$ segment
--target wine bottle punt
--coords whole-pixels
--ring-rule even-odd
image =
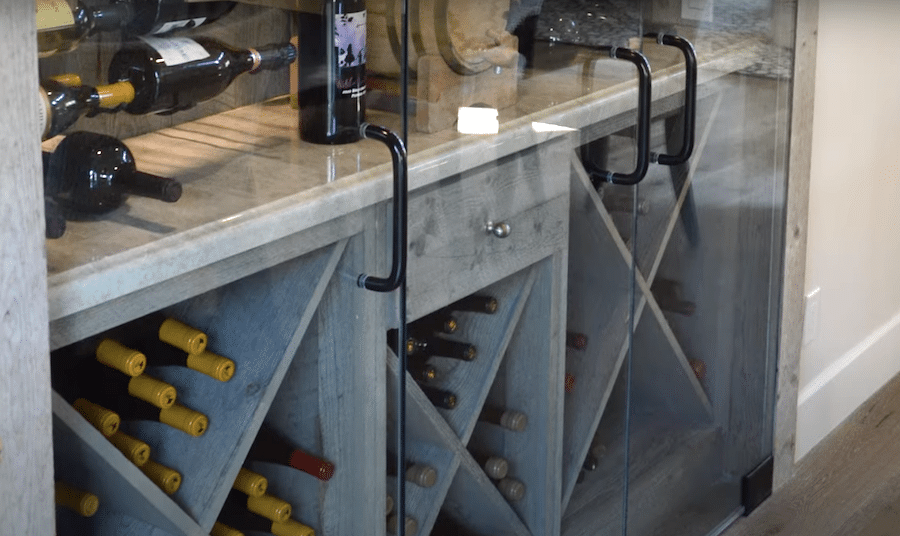
[[[223,510],[245,510],[257,515],[265,518],[271,522],[285,522],[290,518],[292,511],[292,507],[290,503],[272,495],[266,494],[256,497],[244,495],[236,490],[232,489],[226,499]],[[241,526],[232,524],[227,521],[223,520],[227,524],[237,527],[243,530],[247,529]]]
[[[404,479],[420,487],[427,488],[433,487],[437,481],[437,472],[433,467],[423,464],[408,461],[404,468]],[[388,451],[387,456],[387,474],[391,476],[398,476],[396,455],[392,452]]]
[[[527,426],[527,415],[517,411],[490,406],[485,406],[482,410],[479,416],[480,421],[496,425],[515,432],[521,432],[525,430]]]
[[[233,485],[233,489],[237,490],[249,496],[259,497],[265,494],[267,490],[268,482],[266,478],[259,474],[241,467]]]
[[[149,460],[151,452],[150,446],[146,443],[136,438],[126,434],[120,430],[108,437],[109,441],[119,450],[123,453],[128,460],[138,467],[145,465]]]
[[[489,314],[493,314],[497,312],[499,305],[499,301],[495,298],[490,296],[476,295],[470,295],[459,300],[447,306],[445,309],[451,311],[462,311]]]
[[[203,331],[160,312],[155,312],[128,324],[129,331],[136,333],[137,337],[143,341],[158,340],[189,354],[199,354],[205,351],[208,341],[208,337]]]
[[[140,40],[127,44],[114,55],[109,65],[108,74],[110,83],[127,82],[134,86],[135,98],[120,107],[130,114],[162,113],[167,114],[188,109],[199,103],[212,99],[224,91],[236,77],[246,72],[254,73],[264,70],[276,70],[286,67],[297,58],[297,50],[289,43],[275,44],[257,48],[239,49],[214,39],[205,37],[188,38],[184,37],[174,38],[145,37]]]
[[[500,480],[506,477],[508,473],[509,467],[508,461],[501,457],[478,452],[471,452],[472,456],[479,465],[491,479]]]
[[[300,108],[300,137],[305,141],[324,144],[341,144],[360,140],[360,126],[365,120],[366,70],[366,14],[365,0],[327,0],[321,3],[321,10],[313,13],[300,12],[296,14],[299,31],[299,47],[303,52],[298,61],[298,100]]]
[[[221,512],[218,524],[224,525],[228,528],[241,532],[260,532],[269,533],[275,536],[315,536],[315,532],[312,528],[292,519],[282,522],[274,522],[264,517],[248,511],[244,505],[227,501]],[[237,536],[232,533],[224,532],[216,534],[211,532],[211,536]]]
[[[426,385],[421,385],[419,386],[428,399],[437,407],[449,410],[457,407],[458,401],[457,396],[450,391]]]
[[[50,79],[41,82],[38,111],[40,128],[43,141],[62,133],[70,128],[83,116],[92,116],[104,111],[111,111],[134,99],[134,87],[128,82],[93,87],[84,85],[72,86],[56,80]]]
[[[99,507],[99,498],[94,494],[74,487],[64,482],[55,481],[55,503],[58,505],[68,509],[83,517],[92,517],[97,511]]]
[[[172,495],[178,491],[182,482],[182,475],[177,471],[171,468],[165,466],[151,459],[140,467],[141,471],[155,484],[167,494]]]
[[[235,364],[232,360],[216,354],[208,350],[197,353],[187,353],[161,341],[149,341],[141,347],[150,358],[150,366],[176,366],[185,367],[204,374],[221,382],[227,382],[233,377],[235,370]]]
[[[248,459],[290,466],[311,475],[323,481],[327,481],[333,476],[335,468],[332,463],[295,448],[274,431],[263,425],[260,429],[248,455]]]
[[[64,208],[75,212],[99,214],[111,211],[122,205],[130,194],[159,200],[165,202],[175,202],[181,197],[182,185],[174,180],[138,171],[133,156],[127,146],[113,137],[89,132],[74,132],[63,139],[48,159],[48,166],[45,170],[44,181],[45,191]]]
[[[406,516],[404,521],[405,535],[410,536],[415,535],[418,530],[418,522],[412,517]],[[391,534],[397,534],[399,526],[399,518],[396,514],[388,517],[386,525],[387,532]]]

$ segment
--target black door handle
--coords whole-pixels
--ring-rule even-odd
[[[682,147],[678,153],[673,155],[665,154],[652,154],[650,159],[663,165],[676,165],[686,163],[693,151],[695,126],[697,82],[697,61],[693,45],[686,39],[678,36],[664,33],[647,33],[644,37],[655,38],[660,45],[673,46],[681,50],[684,56],[685,66],[685,92],[683,112],[683,126]]]
[[[362,123],[360,127],[360,133],[363,138],[369,138],[381,141],[388,147],[391,152],[393,168],[393,213],[392,264],[390,275],[384,278],[361,274],[358,279],[358,285],[372,291],[386,293],[395,290],[405,281],[406,275],[407,247],[407,226],[408,222],[407,205],[407,173],[408,169],[406,148],[402,140],[393,132],[383,127],[366,123]]]
[[[623,185],[634,185],[639,183],[645,176],[649,166],[651,82],[651,73],[649,64],[645,56],[639,52],[631,49],[609,46],[600,46],[595,49],[608,52],[610,57],[630,61],[638,68],[638,107],[637,130],[637,159],[635,168],[631,173],[625,174],[599,169],[588,163],[587,167],[593,169],[587,169],[592,183],[598,189],[602,183],[607,182]]]

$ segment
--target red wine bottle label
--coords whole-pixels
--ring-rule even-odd
[[[345,98],[357,99],[366,93],[365,70],[358,67],[364,66],[366,62],[366,25],[367,11],[359,11],[359,12],[335,14],[335,43],[339,76],[336,82],[340,94]]]
[[[153,35],[157,35],[164,34],[177,29],[186,28],[193,28],[201,25],[206,21],[206,17],[200,17],[192,19],[173,21],[162,24],[160,27],[151,33]]]
[[[155,49],[167,66],[173,66],[203,59],[209,57],[208,51],[201,45],[192,39],[183,37],[173,38],[141,37],[141,39],[154,49]]]

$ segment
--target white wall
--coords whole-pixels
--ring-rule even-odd
[[[900,2],[892,0],[868,0],[864,1],[820,0],[806,274],[807,310],[800,364],[796,456],[800,458],[900,370],[900,54],[896,53],[900,24]]]

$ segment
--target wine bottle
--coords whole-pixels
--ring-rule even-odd
[[[506,477],[508,473],[509,467],[508,461],[501,457],[478,452],[470,452],[474,459],[490,478],[496,480],[500,480]]]
[[[436,368],[426,363],[419,361],[408,361],[407,370],[415,381],[419,383],[428,383],[436,380],[438,376],[438,373]]]
[[[419,386],[428,399],[437,407],[445,409],[453,409],[457,406],[458,402],[457,396],[453,393],[449,391],[426,385],[421,385]]]
[[[118,404],[112,406],[118,413],[123,420],[134,420],[157,421],[179,430],[194,437],[201,437],[209,427],[208,417],[202,413],[176,403],[169,408],[161,409],[136,398],[127,397],[118,399]]]
[[[110,437],[119,430],[121,420],[119,415],[115,412],[105,407],[90,401],[86,398],[79,396],[75,390],[68,388],[72,383],[62,383],[55,378],[54,367],[51,367],[52,384],[55,391],[67,401],[80,414],[105,437]]]
[[[702,381],[705,379],[706,371],[706,366],[703,360],[693,358],[689,358],[688,361],[694,373],[698,380]]]
[[[681,285],[676,281],[660,278],[656,278],[651,285],[651,291],[658,304],[662,310],[685,316],[693,316],[696,307],[694,303],[681,298]]]
[[[431,536],[475,536],[475,533],[457,523],[442,511],[438,515],[431,533]]]
[[[151,452],[150,446],[146,443],[138,439],[126,434],[119,430],[107,438],[113,445],[124,454],[127,459],[140,468],[148,462]]]
[[[298,61],[298,100],[300,108],[300,135],[303,140],[314,143],[339,144],[360,140],[360,127],[365,118],[366,68],[366,17],[365,0],[328,0],[321,3],[321,10],[314,13],[300,12],[296,14],[299,31],[299,49],[303,51]]]
[[[60,238],[65,233],[66,227],[66,221],[58,204],[51,197],[44,196],[45,220],[45,238],[52,239]]]
[[[256,497],[244,495],[236,490],[232,489],[226,499],[223,510],[245,510],[267,519],[271,522],[277,522],[284,523],[290,518],[292,511],[292,507],[290,503],[272,495],[266,494]],[[224,521],[225,523],[239,528],[244,531],[246,527],[242,527]]]
[[[236,3],[223,1],[205,2],[187,2],[183,0],[117,0],[101,7],[87,7],[79,0],[72,9],[66,0],[37,0],[37,33],[39,58],[75,49],[85,38],[100,32],[121,30],[127,35],[163,34],[179,29],[187,29],[215,21],[231,11]]]
[[[150,356],[149,361],[150,366],[178,366],[185,367],[204,374],[221,382],[227,382],[232,378],[235,371],[235,365],[232,360],[216,354],[208,350],[193,354],[185,352],[161,341],[149,340],[141,346],[146,355]]]
[[[501,479],[497,484],[498,489],[505,498],[510,501],[519,501],[524,497],[525,491],[525,485],[521,482],[515,479],[507,477],[508,478]]]
[[[433,467],[423,464],[407,461],[404,470],[404,474],[405,480],[414,484],[420,487],[427,488],[433,487],[437,481],[437,472]],[[387,456],[387,474],[391,476],[397,476],[397,456],[392,452],[388,451]]]
[[[411,336],[407,338],[407,352],[410,357],[425,358],[432,356],[457,359],[465,361],[473,361],[477,356],[477,348],[473,345],[468,343],[448,340],[435,336],[426,336],[419,338]],[[391,348],[395,348],[397,338],[398,330],[392,329],[387,332],[388,343]]]
[[[575,387],[575,382],[576,380],[574,375],[566,371],[565,375],[564,386],[565,392],[570,393],[574,391]]]
[[[275,536],[315,536],[315,530],[293,519],[289,519],[285,522],[274,522],[262,516],[250,512],[241,504],[227,501],[221,512],[217,525],[223,525],[239,534],[243,531],[250,532],[260,532],[269,533]],[[211,536],[238,536],[233,532],[225,532],[215,533],[211,532]]]
[[[408,536],[414,536],[418,530],[418,522],[413,518],[406,515],[404,523],[405,533]],[[396,514],[388,517],[386,525],[387,532],[391,534],[397,534],[399,526],[399,519]]]
[[[482,410],[479,416],[480,421],[496,425],[518,433],[524,431],[527,425],[527,415],[521,412],[490,406],[485,406]]]
[[[174,386],[146,374],[142,374],[133,377],[92,362],[86,362],[79,370],[79,376],[75,382],[84,395],[102,405],[118,411],[126,399],[142,401],[159,409],[166,409],[174,406],[177,396],[177,392]]]
[[[177,471],[171,468],[165,466],[151,459],[140,467],[141,471],[155,484],[167,494],[171,495],[177,492],[180,487],[182,480],[182,475]]]
[[[267,490],[268,482],[266,478],[259,474],[242,467],[239,472],[232,487],[237,490],[249,496],[259,497],[265,494]]]
[[[99,507],[99,499],[95,494],[78,489],[64,482],[55,481],[55,500],[56,504],[70,510],[83,517],[92,517],[97,511]]]
[[[241,50],[209,37],[181,38],[168,38],[147,37],[127,44],[114,55],[109,65],[108,74],[110,83],[129,82],[134,88],[135,95],[132,101],[121,105],[122,109],[131,114],[161,113],[166,114],[188,109],[199,103],[213,98],[223,92],[237,76],[246,72],[255,73],[261,70],[276,70],[288,66],[297,57],[297,50],[289,43],[275,44],[257,48]]]
[[[388,516],[393,511],[394,505],[394,501],[392,496],[388,495],[386,496],[385,507],[385,516]]]
[[[586,347],[588,342],[588,338],[585,334],[571,331],[566,331],[566,338],[565,343],[567,347],[576,350],[583,351]]]
[[[408,329],[409,333],[421,334],[434,333],[452,334],[456,332],[458,328],[458,321],[451,313],[445,310],[438,310],[415,321],[409,324]]]
[[[327,481],[333,476],[335,468],[333,464],[329,462],[295,448],[274,431],[264,425],[259,431],[248,455],[248,459],[289,466],[309,474],[323,481]]]
[[[138,171],[133,157],[127,146],[113,137],[89,132],[74,132],[66,137],[48,157],[44,178],[45,192],[52,197],[65,209],[82,213],[102,213],[111,211],[123,204],[128,195],[136,195],[155,199],[166,202],[175,202],[181,197],[182,187],[178,181]]]
[[[140,375],[144,372],[146,365],[146,356],[139,351],[128,347],[112,339],[103,339],[98,345],[95,351],[96,360],[100,363],[125,374],[132,377]]]
[[[459,300],[447,306],[445,309],[451,311],[464,311],[488,314],[493,314],[497,312],[499,304],[497,299],[491,296],[471,295]]]
[[[210,531],[210,536],[245,536],[244,533],[234,528],[217,521],[216,521]]]
[[[154,340],[161,341],[182,351],[189,354],[199,354],[205,351],[208,340],[207,336],[203,331],[160,312],[154,312],[126,325],[128,330],[137,340],[144,342]]]
[[[41,82],[38,111],[40,128],[43,141],[62,133],[74,125],[81,116],[90,117],[104,111],[111,111],[134,98],[134,87],[128,82],[93,87],[84,85],[72,86],[56,80],[50,79]]]

